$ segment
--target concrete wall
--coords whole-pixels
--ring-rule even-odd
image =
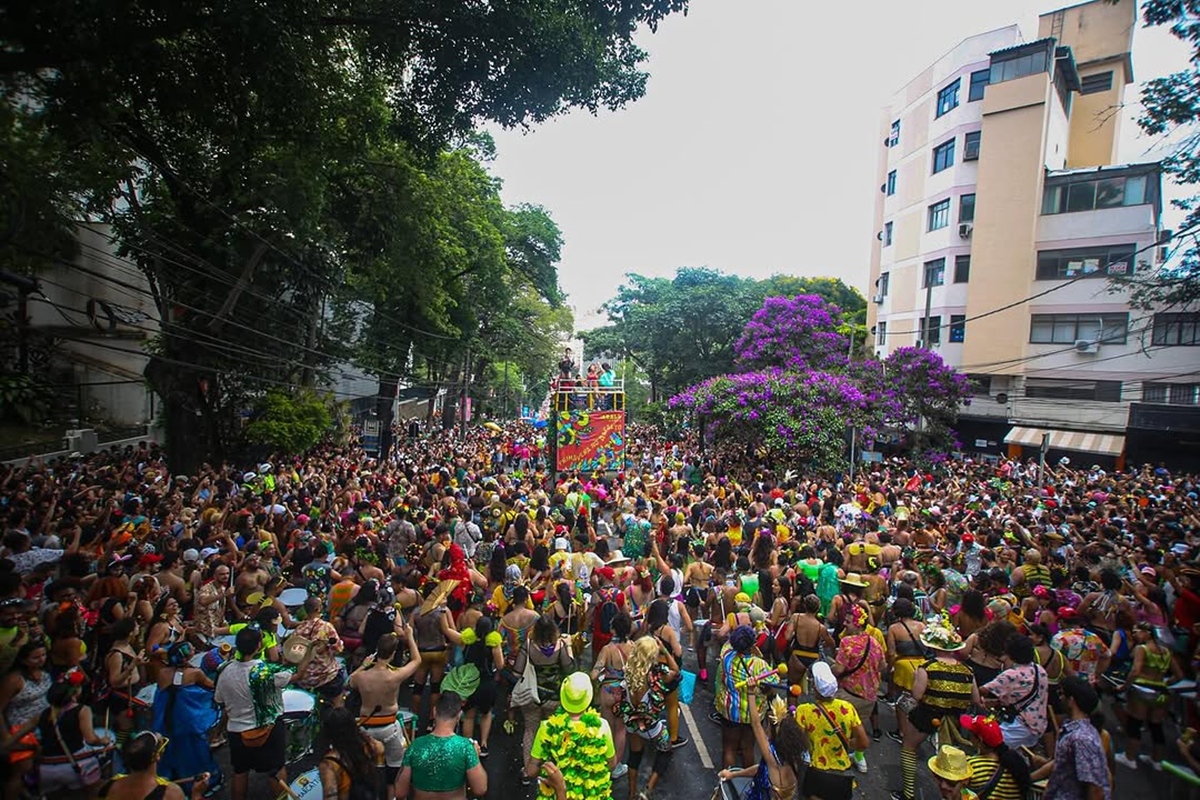
[[[107,278],[95,276],[73,266],[53,265],[38,276],[47,299],[31,296],[29,306],[31,326],[59,340],[62,357],[56,366],[68,372],[79,385],[86,419],[104,420],[123,426],[150,423],[156,408],[156,399],[141,378],[148,359],[143,349],[147,339],[159,330],[158,317],[146,280],[134,265],[117,257],[108,242],[107,226],[81,223],[78,228],[79,254],[75,261],[82,268]],[[87,314],[88,302],[94,300],[103,301],[129,321],[119,321],[114,331],[98,330]]]

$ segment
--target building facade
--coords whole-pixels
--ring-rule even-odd
[[[1196,315],[1151,313],[1133,308],[1108,279],[1156,268],[1168,254],[1161,222],[1161,176],[1158,163],[1118,163],[1123,99],[1134,90],[1131,49],[1137,19],[1134,0],[1095,0],[1041,15],[1037,38],[1026,42],[1016,25],[969,37],[896,93],[883,115],[868,320],[880,358],[901,346],[926,346],[971,378],[976,394],[959,425],[964,450],[1029,456],[1047,443],[1053,457],[1065,455],[1112,464],[1130,458],[1162,461],[1161,449],[1193,446],[1193,459],[1200,453],[1200,422],[1188,410],[1200,409],[1200,327]],[[1172,420],[1167,430],[1143,429],[1141,420]]]

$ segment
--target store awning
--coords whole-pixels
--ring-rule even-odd
[[[1049,434],[1049,449],[1074,451],[1112,456],[1118,456],[1123,452],[1125,444],[1125,436],[1119,435],[1092,433],[1014,426],[1005,437],[1004,442],[1030,447],[1041,447],[1043,434]]]

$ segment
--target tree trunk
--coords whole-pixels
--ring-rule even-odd
[[[165,448],[171,469],[175,473],[195,474],[203,462],[211,460],[213,445],[211,434],[211,420],[205,419],[201,401],[199,384],[202,374],[199,370],[164,361],[156,356],[152,356],[144,371],[146,379],[161,399],[166,440]],[[172,337],[167,333],[164,337],[165,349],[171,360],[190,361],[178,348],[172,346]]]
[[[393,441],[392,427],[394,419],[393,409],[398,387],[398,381],[397,376],[380,376],[378,393],[376,399],[376,414],[381,423],[379,450],[379,457],[382,462],[388,458]]]

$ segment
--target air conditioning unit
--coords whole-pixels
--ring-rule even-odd
[[[881,304],[884,302],[885,296],[883,293],[876,293],[872,299],[875,304]]]
[[[1099,351],[1099,342],[1094,340],[1089,340],[1081,339],[1074,342],[1074,348],[1077,353],[1084,354],[1093,354]]]
[[[959,224],[958,233],[961,239],[968,239],[971,237],[973,230],[973,223],[966,222]]]

